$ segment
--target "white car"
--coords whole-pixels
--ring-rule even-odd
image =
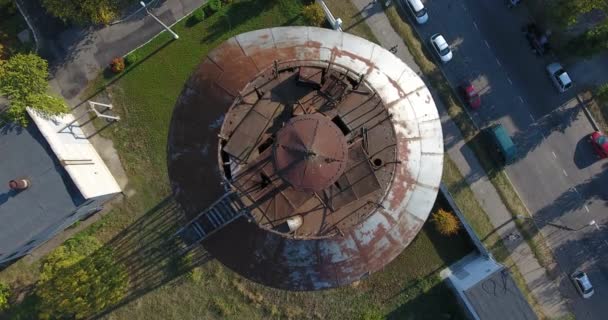
[[[427,11],[423,4],[422,4],[421,0],[404,0],[405,4],[409,9],[418,24],[423,24],[427,22],[428,20],[428,16]]]
[[[581,295],[584,299],[590,298],[594,294],[594,290],[592,285],[586,273],[581,271],[576,271],[571,275],[571,279],[573,282],[577,290]]]
[[[434,50],[442,62],[445,63],[449,62],[452,58],[452,53],[448,44],[443,36],[437,33],[430,37],[431,44]]]
[[[572,85],[572,81],[567,73],[559,63],[555,62],[550,64],[545,67],[552,81],[559,91],[563,93],[569,89]]]

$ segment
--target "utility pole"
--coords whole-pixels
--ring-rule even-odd
[[[166,25],[159,19],[148,10],[147,5],[144,1],[140,1],[141,6],[144,8],[148,15],[149,15],[153,18],[160,24],[170,33],[172,34],[175,40],[179,39],[179,36],[174,32]]]

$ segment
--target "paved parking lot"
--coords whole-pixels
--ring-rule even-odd
[[[508,9],[496,0],[424,1],[429,13],[429,22],[416,28],[425,40],[439,31],[451,45],[454,55],[453,60],[442,67],[447,77],[454,87],[470,80],[480,91],[483,109],[470,114],[480,128],[498,122],[505,126],[519,147],[521,159],[507,168],[507,172],[553,249],[562,270],[566,275],[579,268],[587,270],[597,290],[595,296],[587,301],[579,298],[566,277],[561,278],[562,294],[569,298],[577,319],[603,319],[608,307],[603,301],[608,301],[608,265],[606,259],[608,255],[608,237],[606,207],[608,192],[601,184],[608,181],[604,173],[608,162],[597,161],[586,138],[593,129],[576,98],[577,90],[581,89],[574,77],[575,85],[566,94],[559,94],[550,81],[545,70],[546,64],[554,61],[552,57],[537,57],[531,50],[521,28],[529,22],[523,8]],[[573,230],[560,229],[550,226],[546,222],[567,226]],[[602,229],[587,225],[594,220]],[[576,66],[577,74],[583,73],[582,67]]]

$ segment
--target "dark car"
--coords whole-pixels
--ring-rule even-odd
[[[461,94],[463,98],[466,103],[471,109],[476,110],[480,108],[481,104],[481,100],[479,94],[475,88],[472,83],[466,83],[460,87]]]
[[[544,33],[535,23],[531,23],[522,28],[528,41],[534,52],[538,55],[543,55],[548,53],[551,49],[548,39],[548,35],[545,31]]]
[[[604,134],[598,131],[595,132],[594,132],[590,135],[590,139],[593,147],[595,151],[600,158],[604,158],[608,157],[608,137]]]

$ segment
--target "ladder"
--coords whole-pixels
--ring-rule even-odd
[[[200,213],[183,227],[178,230],[172,237],[180,237],[186,247],[181,250],[187,252],[211,235],[218,231],[235,220],[244,215],[248,215],[249,212],[236,193],[230,192],[225,194],[213,203],[211,206]]]

